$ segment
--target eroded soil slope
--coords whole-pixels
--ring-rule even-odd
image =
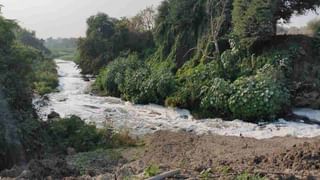
[[[301,179],[311,178],[315,179],[320,178],[320,138],[305,139],[301,139],[290,137],[276,138],[265,140],[259,140],[248,138],[219,136],[215,135],[206,135],[200,136],[183,132],[177,133],[162,131],[146,137],[144,146],[124,149],[119,151],[119,160],[114,161],[115,157],[109,159],[107,155],[103,156],[99,155],[94,156],[90,161],[90,166],[84,166],[80,171],[73,167],[75,174],[67,173],[70,179],[93,179],[93,177],[103,179],[121,179],[138,177],[142,177],[147,167],[151,165],[158,166],[161,172],[177,169],[181,169],[181,174],[172,179],[198,179],[204,176],[203,171],[208,171],[205,175],[211,179],[232,179],[244,173],[255,175],[259,175],[268,179],[294,178]],[[51,167],[46,167],[42,162],[43,171],[48,171]],[[73,165],[70,161],[71,157],[65,159],[69,165]],[[52,174],[51,178],[56,176],[62,178],[60,174]],[[47,176],[51,173],[43,173]],[[95,168],[90,170],[91,166]],[[108,165],[107,169],[104,164]],[[34,162],[32,168],[34,168]],[[54,171],[55,173],[60,171]]]

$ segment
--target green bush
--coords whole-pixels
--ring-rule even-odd
[[[204,87],[209,87],[214,79],[222,77],[224,74],[217,61],[213,61],[207,64],[201,63],[196,66],[192,66],[192,64],[187,64],[177,72],[178,86],[178,90],[171,96],[166,99],[166,105],[176,107],[180,107],[192,109],[199,109],[201,101],[201,92]]]
[[[47,60],[45,59],[41,61],[35,64],[34,63],[33,69],[34,67],[34,74],[35,78],[34,87],[35,91],[41,95],[43,95],[54,91],[59,84],[57,72],[55,63],[51,60]]]
[[[95,125],[88,125],[78,117],[72,115],[72,117],[55,121],[49,122],[47,131],[49,139],[48,138],[47,142],[54,152],[61,151],[66,151],[69,147],[74,149],[78,152],[83,152],[97,149],[106,145],[104,141],[104,135],[103,131],[98,130]]]
[[[235,0],[233,3],[232,21],[233,25],[233,33],[238,36],[242,38],[250,38],[254,40],[256,39],[263,38],[274,35],[276,31],[274,24],[274,14],[277,8],[277,4],[270,0]],[[241,39],[244,40],[246,39]]]
[[[176,87],[175,78],[172,73],[166,70],[162,69],[157,69],[153,71],[150,68],[146,67],[145,68],[141,68],[134,71],[127,71],[126,76],[122,90],[123,96],[126,100],[129,100],[135,103],[145,104],[148,103],[154,103],[163,104],[166,97],[173,93]]]
[[[235,93],[230,96],[229,101],[229,107],[234,117],[252,121],[255,121],[263,119],[271,119],[276,117],[280,113],[289,105],[290,99],[290,95],[288,91],[278,78],[279,77],[279,73],[275,68],[270,65],[266,65],[254,76],[240,78],[233,83],[235,89]]]
[[[72,116],[69,118],[61,119],[47,122],[44,131],[46,135],[44,139],[45,145],[46,143],[47,152],[60,153],[65,153],[68,148],[74,148],[78,152],[85,152],[99,149],[104,148],[112,148],[133,146],[136,145],[136,141],[130,137],[127,131],[119,132],[107,127],[99,129],[93,124],[87,124],[77,116]]]
[[[140,98],[138,102],[139,103],[154,103],[163,104],[166,98],[172,94],[174,92],[176,87],[175,78],[171,72],[167,70],[163,69],[157,69],[159,70],[152,71],[150,75],[142,84]]]
[[[142,102],[143,94],[142,90],[143,82],[150,76],[150,72],[148,68],[140,68],[136,70],[131,69],[126,71],[125,77],[125,81],[124,82],[120,87],[122,93],[122,97],[127,100],[131,101],[134,103]]]
[[[155,176],[161,172],[160,167],[157,165],[151,165],[147,167],[144,171],[144,177],[148,178],[151,177]]]
[[[152,68],[148,65],[139,60],[138,56],[135,54],[129,56],[126,58],[119,58],[111,63],[101,72],[96,81],[95,86],[96,89],[103,92],[108,95],[113,96],[121,97],[126,100],[129,100],[135,103],[157,103],[162,104],[165,98],[171,94],[175,89],[175,78],[171,72],[165,68]]]
[[[210,84],[210,86],[206,86],[202,88],[201,95],[201,103],[200,107],[205,110],[209,110],[209,111],[221,114],[224,113],[228,113],[228,100],[231,94],[232,94],[232,90],[231,83],[223,79],[217,78],[215,78]]]
[[[143,65],[136,54],[132,54],[127,57],[128,58],[122,57],[118,58],[112,62],[105,68],[101,71],[95,83],[95,89],[96,89],[103,92],[108,95],[113,96],[120,97],[121,95],[121,90],[119,89],[123,89],[123,85],[125,80],[126,72],[129,71],[134,71],[137,69],[142,67]]]
[[[221,57],[221,61],[224,69],[225,75],[228,77],[225,77],[232,80],[237,78],[235,77],[238,77],[240,72],[239,63],[240,62],[242,58],[239,52],[240,51],[234,50],[226,50],[226,51],[222,53]]]

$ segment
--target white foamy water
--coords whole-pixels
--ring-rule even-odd
[[[224,121],[220,119],[207,119],[195,120],[187,110],[170,108],[156,105],[134,105],[128,102],[125,102],[118,98],[93,96],[87,93],[92,82],[84,81],[81,77],[80,72],[73,62],[60,60],[56,60],[58,67],[60,86],[59,88],[60,92],[49,94],[49,101],[45,103],[38,99],[34,99],[35,106],[38,110],[39,115],[45,120],[47,115],[53,111],[59,113],[63,118],[72,115],[76,115],[89,122],[95,123],[99,128],[107,124],[120,129],[127,129],[134,135],[142,135],[154,132],[160,130],[183,131],[192,132],[199,134],[204,134],[208,133],[231,136],[239,136],[240,134],[246,137],[253,137],[259,139],[263,139],[278,136],[313,137],[320,136],[320,126],[282,120],[269,124],[259,125],[251,123],[247,123],[239,120],[231,121]],[[320,119],[320,111],[302,110],[298,109],[294,111],[306,116],[311,115],[317,117],[313,119]]]

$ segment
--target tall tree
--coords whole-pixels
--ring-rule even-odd
[[[156,12],[153,6],[150,6],[140,11],[137,15],[130,19],[130,25],[131,29],[142,32],[145,31],[149,31],[153,30],[153,29],[155,25],[155,20]]]
[[[276,33],[276,29],[274,27],[273,23],[274,15],[277,9],[276,4],[276,0],[234,0],[233,5],[233,11],[232,15],[233,29],[234,34],[242,38],[262,38],[270,36]]]
[[[317,11],[317,9],[320,5],[320,1],[318,0],[277,0],[276,4],[277,6],[277,8],[274,15],[274,19],[277,20],[282,19],[288,22],[292,16],[292,15],[296,14],[301,15],[305,14],[308,11]]]
[[[86,33],[87,37],[81,38],[78,43],[78,48],[80,56],[80,60],[78,62],[79,66],[84,74],[98,74],[101,68],[106,65],[112,61],[123,52],[133,51],[137,52],[141,52],[147,48],[152,48],[153,46],[152,34],[148,31],[142,32],[130,28],[130,20],[126,18],[118,19],[112,18],[105,14],[99,13],[98,15],[92,16],[87,20],[88,28]]]
[[[278,21],[281,19],[288,23],[290,19],[295,13],[300,15],[305,13],[308,11],[315,11],[320,5],[320,0],[307,0],[309,1],[301,0],[234,0],[233,5],[233,25],[234,33],[240,37],[255,38],[262,39],[276,34],[276,30]]]

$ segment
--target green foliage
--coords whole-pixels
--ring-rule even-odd
[[[274,17],[275,11],[277,7],[276,0],[234,0],[233,7],[232,17],[233,17],[232,21],[233,27],[233,34],[241,38],[240,43],[247,47],[251,47],[253,43],[257,40],[265,39],[268,38],[276,33],[276,29]]]
[[[14,34],[12,30],[17,26],[14,22],[4,18],[0,15],[0,32],[1,36],[0,39],[0,47],[1,51],[3,51],[8,48],[12,44],[15,37],[14,38]]]
[[[45,124],[44,135],[45,133],[44,144],[45,142],[47,152],[56,153],[66,153],[68,148],[74,148],[76,152],[82,152],[93,151],[102,148],[116,148],[121,147],[136,146],[136,141],[130,137],[127,132],[117,132],[110,128],[103,128],[99,129],[93,124],[88,124],[76,116],[72,116],[69,118],[61,119],[50,121]]]
[[[153,72],[150,67],[139,60],[138,55],[130,55],[126,58],[120,57],[111,63],[100,73],[95,84],[95,86],[98,90],[102,91],[108,95],[117,96],[132,101],[136,103],[147,103],[151,102],[158,103],[163,103],[163,99],[173,92],[175,88],[175,80],[173,75],[164,68],[155,69]]]
[[[126,75],[128,71],[132,72],[137,70],[139,68],[143,68],[143,64],[142,63],[139,59],[137,55],[133,54],[134,55],[130,55],[126,58],[124,57],[120,57],[115,60],[108,65],[105,69],[103,69],[97,78],[96,83],[95,81],[95,86],[98,90],[103,91],[108,95],[113,96],[115,96],[119,97],[121,95],[121,91],[125,91],[124,82],[125,84]],[[138,83],[140,82],[135,82]]]
[[[40,39],[37,38],[36,35],[35,31],[31,31],[31,32],[25,29],[18,27],[17,27],[15,31],[16,37],[18,41],[26,46],[34,48],[38,50],[45,55],[49,56],[51,52],[44,46],[44,40]]]
[[[240,51],[236,50],[227,50],[221,54],[221,61],[225,75],[225,78],[232,80],[234,80],[239,76],[241,69],[239,66],[239,62],[240,64],[243,57],[243,56]]]
[[[53,151],[66,150],[70,147],[75,149],[78,152],[83,152],[97,149],[106,145],[104,141],[104,134],[97,129],[95,125],[89,125],[76,116],[71,117],[66,119],[63,119],[56,121],[49,122],[47,131],[49,139],[47,141],[50,147],[54,148]]]
[[[228,100],[230,96],[233,92],[232,86],[231,86],[230,82],[224,80],[222,79],[216,78],[214,79],[213,79],[209,86],[206,86],[202,88],[201,95],[201,102],[200,107],[211,112],[221,113],[228,113]]]
[[[147,167],[144,171],[144,175],[146,178],[155,176],[156,175],[160,173],[160,167],[156,165],[151,165]]]
[[[79,54],[80,56],[78,62],[79,66],[84,74],[98,74],[101,68],[111,62],[123,52],[133,51],[136,52],[141,52],[153,47],[152,37],[150,32],[141,32],[133,31],[129,28],[130,24],[128,23],[127,19],[123,19],[119,20],[114,18],[112,18],[105,14],[100,13],[95,16],[90,17],[87,21],[88,27],[87,34],[87,38],[80,38],[78,45]]]
[[[34,74],[34,85],[33,83],[34,91],[36,92],[40,95],[44,95],[55,91],[58,85],[59,85],[57,72],[56,68],[56,64],[50,59],[44,59],[43,61],[38,64],[34,64],[33,66]]]
[[[212,175],[212,171],[210,167],[209,169],[203,170],[200,174],[200,179],[203,180],[209,180],[211,175]]]
[[[216,0],[166,0],[159,5],[152,36],[157,48],[146,48],[145,44],[138,46],[127,39],[137,39],[131,33],[138,34],[149,28],[138,27],[137,21],[124,18],[117,20],[102,14],[91,17],[88,21],[89,26],[86,38],[81,40],[79,44],[80,52],[80,67],[85,71],[96,73],[103,65],[94,87],[104,94],[121,97],[135,103],[157,103],[175,107],[187,108],[201,117],[216,116],[232,116],[246,120],[261,119],[269,119],[281,114],[290,103],[288,90],[291,86],[295,60],[302,59],[298,43],[284,42],[275,37],[277,20],[281,18],[287,19],[295,12],[300,14],[309,10],[314,10],[320,3],[313,1],[307,2],[299,0],[232,0],[228,1]],[[320,47],[319,42],[314,41],[314,51],[317,51],[316,47]],[[131,52],[138,52],[133,56]],[[128,42],[125,46],[123,42]]]
[[[40,127],[40,122],[36,119],[32,105],[32,96],[35,89],[35,84],[39,82],[47,82],[53,89],[57,82],[56,74],[54,62],[46,59],[44,56],[48,55],[48,50],[43,46],[42,41],[36,38],[34,33],[29,32],[21,28],[15,23],[0,16],[0,31],[1,35],[0,40],[0,92],[1,94],[0,101],[7,105],[8,107],[1,109],[5,112],[1,115],[5,115],[5,118],[0,118],[0,125],[5,124],[3,131],[7,132],[10,136],[1,136],[0,139],[5,138],[6,144],[3,148],[11,149],[11,151],[0,151],[0,160],[4,155],[6,161],[0,164],[0,168],[7,167],[13,163],[21,160],[22,153],[27,160],[40,154],[42,149],[41,144],[42,131]],[[41,77],[36,75],[47,72],[49,68],[52,76],[48,74],[43,74]]]
[[[233,83],[235,89],[235,93],[230,97],[229,102],[229,106],[232,113],[234,117],[239,118],[256,121],[263,118],[270,119],[274,118],[282,111],[284,107],[288,106],[290,101],[290,95],[288,91],[278,78],[279,72],[273,67],[269,65],[265,65],[262,69],[260,69],[256,75],[248,77],[241,78],[237,80]]]
[[[230,15],[231,4],[225,1],[213,0],[170,0],[168,1],[163,1],[158,9],[159,13],[156,19],[156,23],[154,37],[160,53],[161,60],[168,58],[179,68],[185,63],[196,55],[200,58],[213,55],[211,54],[216,50],[213,46],[213,41],[218,41],[223,40],[223,38],[230,30]],[[216,24],[216,19],[223,19],[221,26],[211,24]],[[217,32],[216,35],[212,32]]]
[[[236,179],[237,180],[266,180],[266,178],[257,174],[252,175],[252,174],[247,173],[249,172],[243,172],[243,173],[237,176]]]
[[[136,95],[134,95],[128,100],[135,100],[136,103],[152,103],[163,104],[166,97],[167,97],[173,93],[176,89],[176,81],[174,76],[170,71],[170,70],[165,63],[157,65],[156,67],[148,66],[149,70],[149,74],[145,74],[145,78],[142,81],[141,85],[139,89],[140,93]],[[127,76],[127,82],[131,80],[129,73]],[[145,70],[140,69],[143,74]]]
[[[193,109],[199,108],[201,101],[202,95],[201,91],[205,88],[210,86],[215,78],[222,77],[224,73],[219,65],[218,61],[213,61],[205,65],[202,63],[198,65],[194,66],[193,64],[189,63],[179,70],[177,74],[177,77],[179,81],[179,89],[171,97],[167,98],[166,103],[169,106],[175,106]]]

